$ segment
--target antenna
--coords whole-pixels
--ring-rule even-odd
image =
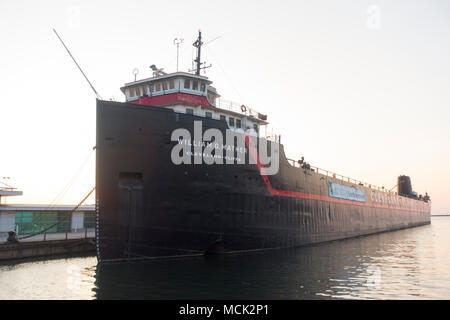
[[[177,73],[179,69],[179,45],[185,40],[182,38],[175,38],[174,41],[174,43],[177,47]]]
[[[54,32],[61,42],[71,57],[78,68],[85,78],[96,95],[98,99],[102,100],[101,96],[100,96],[91,83],[76,61],[67,47],[61,38],[58,34],[54,28],[53,30]]]
[[[204,43],[205,46],[210,43],[222,37],[223,36],[219,36],[215,38],[206,42],[207,43]]]

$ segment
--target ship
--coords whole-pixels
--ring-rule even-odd
[[[431,199],[428,195],[418,195],[412,190],[410,177],[403,175],[397,177],[397,191],[392,191],[312,166],[303,158],[295,160],[286,157],[280,136],[268,130],[268,116],[248,106],[235,103],[225,103],[209,78],[200,74],[207,66],[201,61],[202,35],[200,31],[193,45],[197,51],[194,68],[186,72],[167,73],[152,64],[152,77],[127,82],[121,89],[125,97],[125,102],[110,101],[97,99],[96,122],[96,235],[97,257],[99,262],[236,253],[296,247],[430,224]]]

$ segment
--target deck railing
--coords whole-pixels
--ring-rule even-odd
[[[267,120],[267,116],[261,113],[256,110],[245,105],[241,103],[235,102],[230,100],[226,100],[221,98],[217,98],[216,101],[216,107],[222,109],[227,110],[238,113],[248,116],[256,118],[262,120]]]
[[[313,171],[326,176],[339,180],[355,184],[366,187],[371,189],[390,194],[396,194],[396,192],[371,184],[348,177],[326,170],[313,166],[305,162],[301,163],[295,160],[287,158],[287,160],[291,166],[295,167]]]

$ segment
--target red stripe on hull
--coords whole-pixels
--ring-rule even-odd
[[[414,209],[410,208],[406,208],[395,206],[389,206],[380,204],[370,203],[364,203],[356,201],[342,199],[332,198],[332,197],[313,194],[285,190],[275,189],[271,186],[269,179],[265,172],[264,168],[261,163],[255,147],[252,140],[247,136],[245,136],[245,143],[253,159],[256,159],[256,161],[260,174],[263,179],[268,190],[271,195],[278,196],[290,197],[306,199],[337,203],[354,205],[357,206],[362,206],[378,208],[399,210],[408,211],[423,212],[423,210]]]

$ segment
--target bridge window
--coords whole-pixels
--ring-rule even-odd
[[[190,114],[193,115],[193,109],[191,109],[187,108],[186,110],[186,114]]]
[[[170,89],[174,89],[174,80],[173,79],[169,81],[169,87]]]
[[[208,118],[212,118],[212,113],[210,112],[205,112],[205,116]]]
[[[161,91],[161,85],[158,81],[156,84],[155,82],[155,91]]]
[[[136,96],[140,96],[141,95],[140,91],[140,87],[137,87],[135,88]]]
[[[222,115],[220,115],[220,120],[222,121],[226,121],[226,116]]]
[[[198,90],[198,82],[199,81],[195,80],[193,82],[193,88],[191,89],[195,90]]]
[[[255,131],[258,132],[258,125],[256,124],[253,125]]]
[[[234,121],[235,119],[231,117],[229,117],[229,125],[233,127],[234,127]]]
[[[151,93],[155,91],[155,87],[154,84],[150,84],[149,87],[149,92]]]
[[[190,89],[190,80],[189,79],[185,79],[184,84],[184,88],[189,89]]]
[[[167,87],[167,83],[168,82],[164,81],[163,80],[162,85],[163,90],[167,90],[168,86]]]
[[[200,87],[200,91],[205,92],[206,88],[206,87],[205,83],[202,82]]]
[[[240,119],[236,119],[236,126],[237,128],[241,128],[241,120]]]
[[[130,97],[134,97],[135,96],[134,91],[134,89],[133,88],[129,88],[128,90],[129,94]]]

